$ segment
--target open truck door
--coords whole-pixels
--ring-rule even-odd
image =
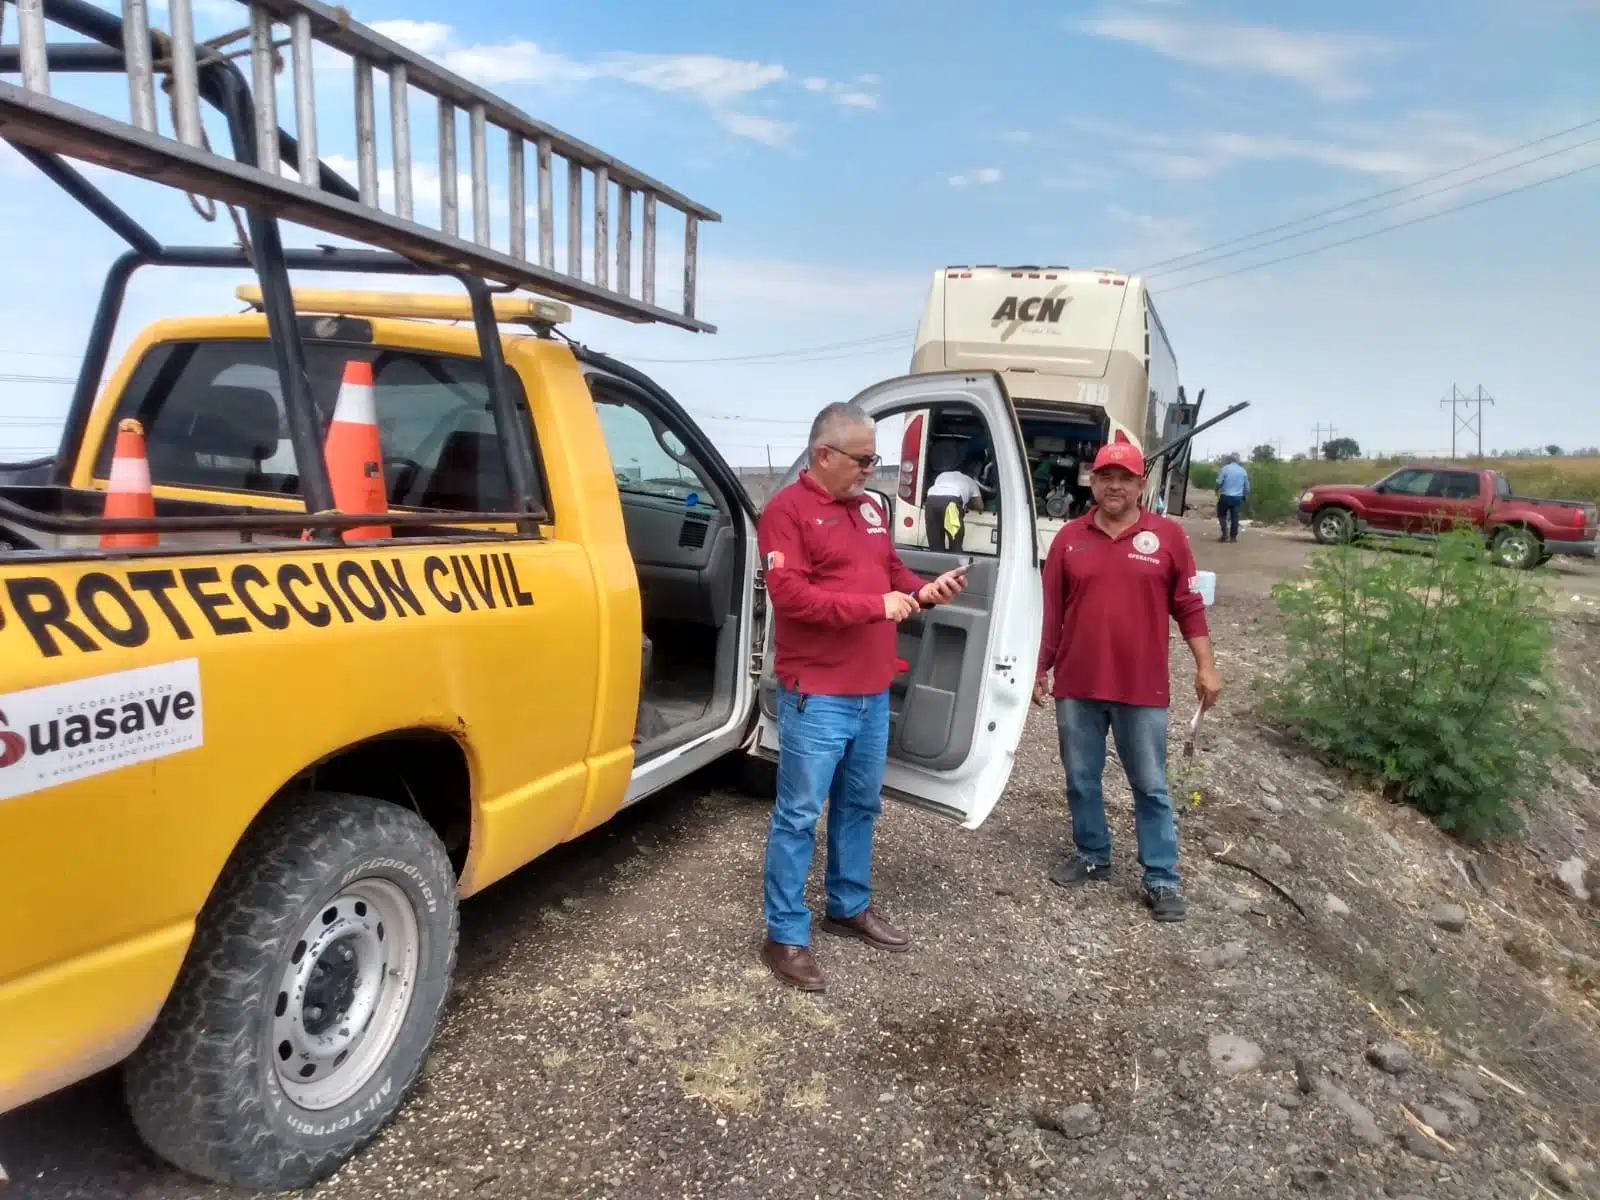
[[[995,544],[980,556],[916,548],[916,530],[895,528],[897,550],[910,568],[930,581],[953,566],[968,565],[967,588],[953,603],[932,608],[900,623],[898,653],[910,665],[892,684],[890,746],[883,794],[931,809],[972,829],[987,819],[1008,782],[1029,707],[1042,620],[1033,492],[1017,418],[1001,378],[995,372],[947,372],[903,377],[879,383],[852,401],[877,422],[911,411],[938,411],[969,422],[994,448],[998,502]],[[771,619],[761,666],[760,715],[755,748],[763,757],[775,757],[779,747]],[[895,506],[882,493],[870,493],[888,521],[894,521]],[[806,462],[803,456],[785,475],[781,487],[793,482]]]

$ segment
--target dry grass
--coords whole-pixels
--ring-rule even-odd
[[[742,1114],[754,1110],[761,1100],[762,1088],[759,1070],[762,1058],[776,1039],[776,1034],[766,1030],[745,1028],[732,1030],[720,1037],[706,1058],[698,1062],[680,1064],[678,1073],[685,1095]]]
[[[832,1028],[840,1023],[840,1017],[825,1010],[815,998],[798,992],[793,992],[786,998],[786,1006],[791,1015],[819,1029]]]
[[[813,1072],[805,1083],[791,1086],[786,1093],[785,1102],[787,1107],[803,1110],[816,1111],[826,1106],[827,1086],[826,1076],[821,1072]]]

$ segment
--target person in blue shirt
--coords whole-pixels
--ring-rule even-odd
[[[1250,483],[1248,471],[1241,465],[1239,454],[1229,454],[1226,462],[1219,472],[1217,481],[1218,497],[1217,509],[1222,542],[1237,542],[1238,538],[1240,512],[1244,502],[1249,493]]]

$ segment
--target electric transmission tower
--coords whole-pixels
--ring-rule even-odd
[[[1481,460],[1483,456],[1482,443],[1482,405],[1495,405],[1493,397],[1487,395],[1480,384],[1474,394],[1468,394],[1452,384],[1452,395],[1441,400],[1441,405],[1450,404],[1452,415],[1452,439],[1451,458],[1453,462],[1457,457],[1457,435],[1464,432],[1476,439],[1477,458]],[[1461,415],[1464,409],[1468,415]]]
[[[1325,429],[1327,436],[1326,440],[1332,440],[1336,432],[1336,428],[1330,424],[1325,427],[1319,423],[1314,428],[1314,440],[1311,454],[1312,460],[1320,459],[1323,455],[1323,447],[1326,443],[1322,433]]]

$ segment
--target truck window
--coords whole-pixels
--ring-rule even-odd
[[[1384,490],[1392,494],[1421,497],[1427,496],[1435,473],[1429,470],[1419,469],[1409,469],[1398,472],[1387,480],[1384,485]]]
[[[1432,480],[1426,494],[1431,497],[1455,500],[1472,500],[1478,496],[1480,489],[1479,477],[1475,472],[1455,471],[1437,471],[1432,473]]]
[[[654,427],[642,411],[624,403],[596,400],[596,411],[608,449],[619,491],[680,501],[695,495],[697,506],[715,507],[715,498],[707,482],[698,471],[673,457],[657,437]],[[686,449],[669,430],[662,434],[675,455],[686,456]]]
[[[152,483],[219,491],[298,494],[299,480],[270,344],[256,339],[164,344],[152,349],[135,372],[115,418],[136,417],[145,425]],[[371,361],[386,483],[393,506],[452,511],[508,511],[514,503],[481,362],[471,358],[353,345],[310,343],[304,346],[313,399],[323,424],[331,419],[347,361]],[[96,475],[107,476],[114,440],[107,437],[100,447]],[[514,402],[522,400],[517,375],[507,371]]]
[[[1513,498],[1513,492],[1507,476],[1499,472],[1493,473],[1495,495],[1498,500],[1509,500]]]

